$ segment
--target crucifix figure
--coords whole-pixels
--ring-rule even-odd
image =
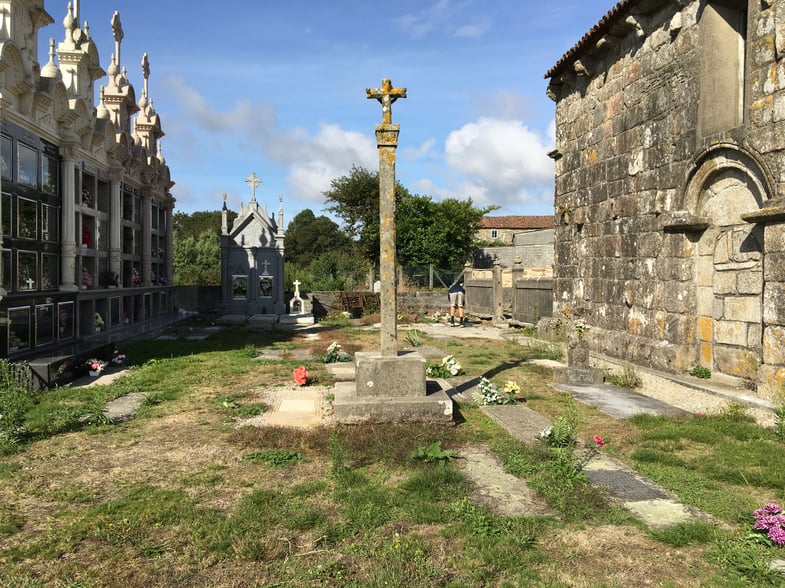
[[[382,105],[382,124],[391,124],[391,105],[399,98],[406,98],[406,88],[394,88],[389,78],[382,79],[382,87],[375,89],[366,89],[367,99],[376,98]]]
[[[252,198],[251,200],[255,202],[255,191],[257,187],[261,184],[262,180],[253,172],[245,181],[252,189]]]

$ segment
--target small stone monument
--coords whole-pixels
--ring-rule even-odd
[[[313,314],[305,310],[305,302],[300,294],[299,285],[302,283],[297,279],[293,283],[295,289],[294,294],[290,300],[289,305],[289,314],[283,315],[279,318],[279,322],[283,325],[313,325],[315,322]]]
[[[298,280],[295,280],[293,283],[295,289],[294,294],[290,301],[290,306],[289,315],[295,315],[304,313],[304,309],[303,302],[302,298],[300,297],[299,286],[302,283]]]

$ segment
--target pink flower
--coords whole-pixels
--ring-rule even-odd
[[[604,446],[605,444],[604,440],[598,435],[594,435],[593,438],[594,444],[595,442],[596,447],[600,448]]]
[[[768,536],[771,541],[778,545],[785,545],[785,530],[781,527],[771,527],[768,532]]]
[[[294,369],[293,372],[295,382],[298,386],[302,386],[307,383],[308,375],[307,369],[303,366]]]

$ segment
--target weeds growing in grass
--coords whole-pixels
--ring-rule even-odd
[[[561,586],[566,568],[584,585],[637,585],[649,581],[674,586],[690,574],[705,573],[705,585],[775,585],[782,581],[767,566],[781,551],[746,540],[752,509],[768,502],[782,503],[785,484],[785,456],[776,432],[758,426],[737,406],[702,418],[634,417],[621,423],[549,389],[550,371],[525,363],[540,351],[508,342],[444,340],[443,354],[456,354],[470,377],[492,374],[497,381],[518,381],[529,405],[555,422],[554,446],[515,439],[471,402],[460,406],[460,421],[447,427],[400,424],[299,428],[225,426],[264,407],[250,402],[262,381],[272,386],[291,381],[292,361],[254,361],[255,350],[270,345],[293,350],[310,345],[306,341],[237,329],[195,342],[137,342],[126,350],[138,365],[110,387],[54,391],[24,410],[18,456],[0,458],[0,585],[26,586],[152,585],[162,576],[177,584],[222,585],[229,572],[237,585],[450,586]],[[740,527],[741,533],[702,523],[683,524],[654,532],[645,531],[630,513],[613,504],[574,467],[579,438],[599,430],[614,441],[610,452],[671,490],[683,501]],[[496,454],[508,472],[520,478],[556,511],[556,517],[500,516],[477,497],[458,457],[464,445],[484,445]],[[643,547],[623,553],[627,582],[604,576],[614,565],[612,552],[598,558],[592,547],[569,541],[577,535],[588,536],[600,525],[613,525]],[[147,393],[147,401],[133,422],[117,427],[89,428],[102,437],[82,433],[103,402],[131,390]],[[364,331],[334,329],[334,337],[355,352],[376,344],[378,335]],[[646,565],[671,547],[681,555],[652,573]],[[317,360],[308,369],[323,368]]]
[[[268,450],[253,452],[244,456],[244,460],[254,462],[260,462],[272,467],[283,467],[294,464],[302,459],[302,456],[296,451],[281,449],[271,449]]]
[[[606,382],[622,387],[633,389],[640,387],[642,384],[642,380],[635,366],[628,362],[623,365],[621,374],[611,373],[606,373],[604,378]]]

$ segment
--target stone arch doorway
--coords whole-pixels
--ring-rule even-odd
[[[751,156],[740,151],[724,148],[704,154],[685,192],[686,208],[705,221],[707,227],[700,236],[695,252],[696,312],[698,355],[700,365],[713,371],[743,378],[755,382],[762,355],[763,326],[762,321],[764,235],[762,226],[745,222],[741,215],[759,210],[768,193],[764,173]]]

